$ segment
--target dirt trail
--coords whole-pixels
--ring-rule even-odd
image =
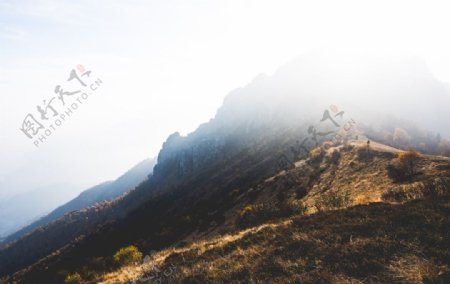
[[[398,153],[402,152],[402,150],[373,141],[370,140],[370,149],[371,149],[383,152]],[[349,144],[359,147],[367,147],[367,141],[369,140],[352,140],[348,142],[351,143]]]

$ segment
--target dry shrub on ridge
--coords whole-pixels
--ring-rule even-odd
[[[400,153],[397,158],[392,161],[392,163],[387,166],[388,175],[395,181],[404,181],[410,179],[418,173],[418,168],[417,164],[420,159],[420,154],[416,151],[411,149]]]

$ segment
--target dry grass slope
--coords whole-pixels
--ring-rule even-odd
[[[299,161],[294,168],[267,179],[258,186],[238,198],[235,208],[228,214],[228,218],[234,220],[198,239],[191,238],[190,244],[177,248],[172,247],[153,255],[150,262],[140,265],[132,265],[102,276],[95,281],[102,283],[138,283],[144,279],[158,283],[450,283],[450,253],[448,244],[450,223],[450,160],[444,157],[422,156],[418,162],[418,174],[409,181],[397,182],[389,178],[386,168],[398,154],[398,150],[373,143],[368,151],[356,142],[349,146],[330,149],[321,162]],[[244,224],[249,228],[236,227],[236,221],[252,208],[268,208],[261,220]],[[303,210],[291,210],[289,214],[282,214],[272,208],[295,203]],[[272,207],[264,205],[272,202]]]

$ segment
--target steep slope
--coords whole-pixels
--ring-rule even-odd
[[[16,266],[28,265],[54,251],[59,249],[71,241],[97,229],[102,224],[112,221],[125,213],[121,211],[111,211],[111,204],[116,201],[108,200],[121,192],[125,193],[131,190],[137,185],[146,181],[147,177],[151,174],[154,164],[154,160],[149,159],[140,163],[113,182],[104,183],[80,194],[80,196],[62,207],[59,208],[50,215],[25,228],[9,238],[12,241],[0,249],[0,274],[5,270],[12,266]],[[58,215],[66,213],[64,211],[71,211],[59,218]],[[78,210],[74,209],[79,206],[85,206]],[[12,257],[22,255],[22,257]]]
[[[58,219],[67,213],[94,205],[102,202],[111,200],[117,197],[131,189],[135,188],[138,184],[142,182],[151,174],[156,161],[153,159],[146,159],[135,166],[114,181],[105,182],[82,192],[79,196],[59,207],[46,216],[7,237],[3,242],[6,243],[13,241],[31,232],[37,228]]]
[[[450,283],[450,268],[448,246],[444,239],[449,237],[449,196],[443,199],[433,200],[428,199],[396,205],[377,203],[307,216],[295,216],[283,221],[263,225],[233,234],[194,243],[186,248],[173,248],[156,253],[141,266],[125,267],[93,282],[106,284],[119,283],[263,283],[269,281],[273,283]]]
[[[169,159],[171,167],[167,166],[169,162],[159,164],[160,168],[155,167],[152,178],[127,195],[105,207],[74,212],[51,224],[18,241],[0,253],[3,271],[12,271],[38,259],[51,247],[56,247],[55,252],[49,257],[57,261],[46,269],[42,279],[35,275],[35,281],[52,282],[53,277],[58,278],[61,267],[82,265],[90,255],[108,256],[112,254],[115,248],[137,240],[147,247],[162,247],[198,230],[205,231],[213,221],[220,223],[224,220],[222,213],[232,206],[232,198],[228,197],[224,199],[225,192],[238,188],[244,189],[268,175],[276,169],[276,153],[271,143],[261,143],[255,147],[248,146],[238,152],[230,146],[228,152],[221,153],[224,159],[217,159],[193,173],[183,173],[183,165],[178,159],[181,155],[175,156],[175,161]],[[173,150],[169,139],[162,152],[169,153]],[[81,236],[68,244],[63,242],[67,236]],[[95,234],[85,235],[84,231],[96,229]],[[162,179],[161,172],[168,171],[168,178]],[[267,137],[280,137],[269,132]],[[161,160],[166,157],[161,153]],[[282,145],[278,143],[274,143],[278,147]],[[190,149],[185,152],[193,153]],[[69,256],[63,258],[59,255]],[[205,176],[211,177],[205,180]],[[30,250],[28,254],[23,253]]]
[[[282,172],[258,185],[252,190],[244,192],[235,198],[236,209],[229,213],[230,222],[225,226],[191,242],[187,240],[183,246],[173,246],[150,255],[142,265],[131,265],[91,280],[92,283],[139,283],[147,281],[158,283],[229,283],[236,282],[255,283],[269,281],[283,283],[295,282],[308,283],[447,283],[450,279],[450,257],[447,240],[450,235],[450,158],[422,156],[419,163],[420,173],[412,180],[400,183],[392,181],[387,175],[386,167],[399,151],[379,144],[372,148],[369,156],[361,157],[361,142],[355,141],[352,146],[331,149],[342,154],[336,162],[325,157],[320,163],[311,159],[298,162],[295,168]]]

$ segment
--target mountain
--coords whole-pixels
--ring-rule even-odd
[[[114,181],[105,182],[94,187],[84,191],[77,197],[65,204],[59,207],[46,216],[27,226],[15,233],[7,237],[4,242],[7,243],[15,240],[21,237],[39,227],[58,219],[67,213],[92,206],[93,206],[104,201],[109,201],[132,189],[145,180],[152,172],[155,162],[153,159],[146,159],[138,164]]]
[[[414,59],[389,62],[343,58],[338,62],[313,53],[285,65],[272,76],[259,76],[248,85],[230,93],[214,118],[186,137],[174,132],[163,144],[152,176],[134,190],[114,200],[95,207],[70,213],[0,250],[0,275],[6,275],[4,282],[43,283],[60,283],[76,272],[86,281],[95,282],[105,279],[108,272],[115,273],[111,281],[124,282],[113,256],[120,248],[134,245],[145,253],[155,250],[166,256],[171,252],[189,251],[190,246],[211,245],[181,256],[194,262],[209,261],[216,264],[217,254],[203,254],[217,242],[238,237],[260,226],[270,227],[267,222],[287,222],[298,217],[313,230],[315,221],[327,218],[328,211],[349,208],[358,219],[367,212],[349,207],[365,205],[371,206],[370,202],[385,202],[385,206],[371,207],[370,211],[389,209],[391,203],[406,203],[438,196],[441,200],[429,214],[440,220],[447,201],[449,159],[438,156],[421,156],[420,163],[421,174],[411,182],[397,182],[387,175],[387,168],[401,150],[373,142],[379,140],[403,148],[420,143],[426,153],[438,153],[446,144],[408,121],[415,120],[421,126],[447,133],[449,129],[442,123],[449,115],[442,106],[448,103],[449,97],[442,83],[434,79],[425,67]],[[196,282],[211,280],[259,279],[238,255],[223,278],[210,269],[197,275],[182,270],[181,280]],[[347,270],[335,270],[344,277],[352,277],[361,281],[380,272],[389,262],[369,267],[359,275],[345,274]],[[285,247],[275,241],[263,243],[275,256],[283,260],[283,253],[299,247]],[[320,269],[327,257],[311,259],[311,255],[305,254],[308,269]],[[426,254],[424,258],[438,270],[449,263],[434,261],[443,254]],[[430,231],[430,238],[437,241],[435,248],[439,248],[445,232],[439,228]],[[390,245],[412,245],[413,240],[398,234]],[[249,243],[243,243],[243,247],[222,249],[223,254],[243,251]],[[267,273],[287,275],[283,268],[275,267]],[[372,243],[358,253],[370,256]],[[389,247],[380,247],[393,258],[396,252]],[[272,259],[262,251],[260,262]],[[430,113],[424,110],[435,109],[435,116],[429,120]],[[179,253],[171,256],[180,266]],[[351,233],[352,227],[344,227],[342,232]],[[320,242],[320,238],[311,235],[312,242]],[[363,146],[369,138],[372,142],[369,148]],[[403,210],[391,211],[400,216],[408,207]],[[431,246],[433,242],[425,239],[423,245]],[[290,178],[293,171],[299,176],[294,179]],[[404,227],[408,234],[414,227]],[[428,207],[430,200],[420,203]],[[380,222],[387,222],[385,213]],[[267,274],[266,281],[275,275]],[[416,103],[424,107],[417,110]],[[412,255],[418,257],[415,250]]]
[[[88,283],[120,283],[152,277],[162,279],[164,283],[207,282],[226,282],[277,279],[282,282],[294,280],[312,284],[316,278],[328,283],[347,281],[359,281],[371,277],[385,283],[401,277],[430,277],[432,283],[445,283],[450,274],[445,238],[448,234],[448,212],[450,185],[450,158],[422,156],[419,163],[421,174],[406,182],[397,182],[390,178],[386,169],[400,150],[372,142],[368,156],[364,138],[344,145],[329,148],[319,159],[313,156],[298,160],[295,165],[266,178],[255,177],[255,182],[245,186],[222,186],[231,189],[208,192],[214,182],[208,182],[201,192],[181,192],[162,194],[125,218],[125,221],[105,227],[94,234],[75,241],[15,275],[13,279],[28,283],[32,282],[59,283],[67,273],[79,272]],[[116,250],[134,243],[144,252],[157,251],[151,258],[155,266],[149,265],[148,261],[143,265],[129,266],[116,270],[111,258]],[[229,180],[240,179],[240,170],[225,174]],[[403,264],[409,260],[412,275],[401,270]],[[339,158],[332,158],[335,152],[339,153]],[[224,174],[219,172],[215,179]],[[153,225],[161,229],[155,231]]]
[[[109,201],[134,188],[146,179],[152,172],[155,163],[155,159],[146,159],[129,170],[124,174],[115,180],[102,183],[82,192],[79,196],[59,207],[46,216],[38,220],[5,238],[4,243],[9,243],[31,232],[37,228],[45,225],[63,216],[67,213],[89,207],[105,201]]]

